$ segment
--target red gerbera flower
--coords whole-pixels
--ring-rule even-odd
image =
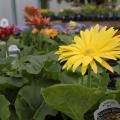
[[[0,28],[0,36],[1,40],[2,40],[9,37],[9,36],[14,35],[18,32],[20,31],[13,25],[12,26],[8,26],[4,28]]]

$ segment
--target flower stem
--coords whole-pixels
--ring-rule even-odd
[[[91,69],[89,65],[88,70],[88,79],[87,86],[91,88]]]
[[[83,77],[82,75],[81,81],[81,85],[84,85],[83,80],[84,82]]]
[[[6,59],[8,56],[8,45],[7,40],[5,44],[6,54]]]

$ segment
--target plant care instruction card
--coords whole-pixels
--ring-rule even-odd
[[[120,104],[115,100],[108,100],[104,101],[104,102],[100,104],[99,109],[94,112],[94,120],[120,120]]]

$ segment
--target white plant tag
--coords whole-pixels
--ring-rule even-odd
[[[120,120],[120,104],[115,100],[110,99],[108,100],[107,100],[101,103],[99,107],[99,109],[94,112],[94,120]]]
[[[8,49],[8,55],[15,58],[15,60],[11,63],[14,64],[19,57],[20,53],[20,49],[15,45],[10,45]]]
[[[0,23],[0,27],[6,28],[5,27],[9,26],[9,23],[7,19],[6,18],[2,18],[4,19],[1,19]]]

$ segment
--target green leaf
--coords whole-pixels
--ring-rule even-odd
[[[27,79],[19,78],[11,77],[7,77],[1,76],[0,79],[0,89],[4,89],[2,88],[6,89],[4,88],[15,87],[21,87],[26,83],[29,81]]]
[[[42,94],[44,98],[46,103],[53,108],[62,112],[73,119],[74,120],[84,120],[84,114],[94,105],[104,96],[104,92],[103,92],[98,89],[88,88],[78,85],[68,85],[63,84],[61,85],[57,85],[44,89],[42,89]]]
[[[8,120],[8,119],[10,115],[9,108],[9,104],[10,104],[7,100],[3,95],[0,95],[0,119],[3,120]]]
[[[120,90],[120,78],[117,78],[116,81],[116,89],[119,90]]]
[[[46,56],[42,55],[40,56],[34,56],[28,57],[27,61],[28,61],[30,62],[25,64],[27,65],[25,67],[27,68],[25,68],[28,73],[36,74],[40,73],[40,72],[44,66],[46,60]]]
[[[28,85],[22,88],[19,92],[16,100],[15,103],[16,112],[18,116],[19,120],[45,120],[43,119],[47,116],[45,115],[53,115],[57,113],[55,112],[54,114],[54,111],[49,107],[45,104],[43,104],[44,102],[44,100],[40,92],[40,89],[44,87],[48,86],[52,84],[54,84],[54,80],[53,82],[45,80],[34,80],[33,84],[32,85]],[[37,119],[40,118],[42,119]]]
[[[19,120],[31,120],[32,117],[34,112],[33,111],[30,107],[22,97],[18,98],[17,98],[15,103],[16,111],[16,112],[18,116]]]
[[[7,42],[7,44],[8,46],[14,44],[18,46],[20,45],[20,40],[12,36],[12,38],[11,36]]]
[[[19,60],[21,61],[18,61],[13,67],[12,65],[13,69],[15,69],[19,71],[24,71],[24,70],[31,74],[39,74],[44,66],[45,63],[47,59],[47,56],[45,55],[40,55],[32,56],[33,55],[25,57],[24,57]]]
[[[46,43],[53,45],[57,45],[59,44],[55,41],[49,38],[50,37],[41,33],[39,33],[38,36],[42,42],[43,41]]]
[[[58,35],[58,37],[62,43],[63,42],[65,44],[70,44],[73,38],[71,36],[65,35]]]
[[[48,106],[45,102],[43,102],[36,112],[33,118],[35,120],[45,120],[45,118],[48,114],[49,115],[55,116],[57,113],[57,112],[49,107]]]
[[[116,73],[120,74],[120,64],[113,67],[113,68]]]

